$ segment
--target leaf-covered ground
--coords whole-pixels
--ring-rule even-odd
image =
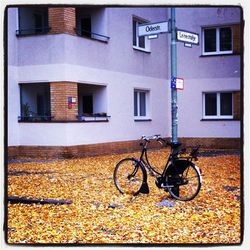
[[[73,201],[71,205],[33,204],[8,204],[8,243],[79,243],[84,244],[101,243],[153,243],[162,244],[203,243],[239,243],[241,235],[240,210],[240,157],[236,155],[228,155],[213,157],[200,157],[196,164],[202,169],[203,177],[203,184],[200,193],[194,200],[187,202],[176,201],[170,198],[169,194],[159,189],[155,186],[153,177],[148,177],[150,193],[146,195],[142,194],[135,197],[119,194],[113,183],[113,172],[115,164],[121,159],[129,155],[125,154],[78,159],[43,162],[14,163],[8,164],[8,195],[29,198],[60,199]],[[163,168],[167,153],[166,149],[150,153],[150,158],[157,169]],[[166,199],[174,202],[174,207],[160,207],[155,205]],[[130,155],[138,156],[138,152]]]

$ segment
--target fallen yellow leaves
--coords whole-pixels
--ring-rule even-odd
[[[240,213],[240,163],[239,156],[231,155],[215,157],[202,157],[196,164],[201,168],[204,175],[202,189],[198,196],[190,202],[185,202],[170,200],[176,204],[172,207],[159,207],[155,205],[165,199],[170,199],[169,194],[157,188],[154,183],[154,178],[148,177],[150,193],[146,195],[139,195],[135,197],[130,195],[121,195],[116,189],[113,182],[113,172],[115,164],[121,159],[129,155],[122,154],[92,158],[76,159],[42,163],[27,163],[9,164],[8,171],[13,173],[22,171],[27,173],[17,175],[13,174],[8,176],[8,195],[28,198],[72,200],[72,204],[68,205],[36,204],[8,204],[8,243],[47,243],[51,244],[60,243],[158,243],[166,244],[173,243],[239,243],[241,234]],[[150,156],[157,169],[163,167],[166,156],[165,150],[152,152]]]

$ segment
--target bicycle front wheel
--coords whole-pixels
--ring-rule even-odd
[[[195,198],[199,192],[201,187],[201,181],[202,181],[200,172],[198,168],[192,163],[188,161],[182,162],[182,163],[186,164],[184,170],[180,173],[173,174],[173,173],[166,176],[167,188],[171,196],[175,198],[176,199],[184,201],[189,201]]]
[[[114,172],[114,182],[116,187],[119,191],[120,193],[125,194],[129,194],[136,195],[139,193],[143,183],[144,178],[144,174],[141,166],[139,161],[135,159],[131,158],[126,158],[122,160],[116,165]]]

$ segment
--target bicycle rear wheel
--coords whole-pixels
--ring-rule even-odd
[[[199,192],[201,187],[201,183],[202,181],[199,169],[192,163],[188,161],[186,161],[186,166],[180,174],[180,172],[175,174],[168,174],[166,177],[167,188],[171,196],[175,198],[176,199],[184,201],[189,201],[195,198]]]
[[[122,160],[116,165],[114,172],[114,182],[116,187],[119,191],[120,193],[125,194],[129,194],[136,195],[139,193],[143,183],[144,177],[143,169],[142,168],[139,161],[135,159],[131,158],[126,158]]]

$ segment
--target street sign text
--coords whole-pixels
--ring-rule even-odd
[[[177,30],[177,40],[185,43],[193,44],[198,45],[199,43],[199,35],[195,33],[189,32],[190,31]]]
[[[157,34],[169,32],[168,23],[167,21],[163,22],[155,23],[142,24],[138,26],[138,36],[146,36],[155,35]]]

